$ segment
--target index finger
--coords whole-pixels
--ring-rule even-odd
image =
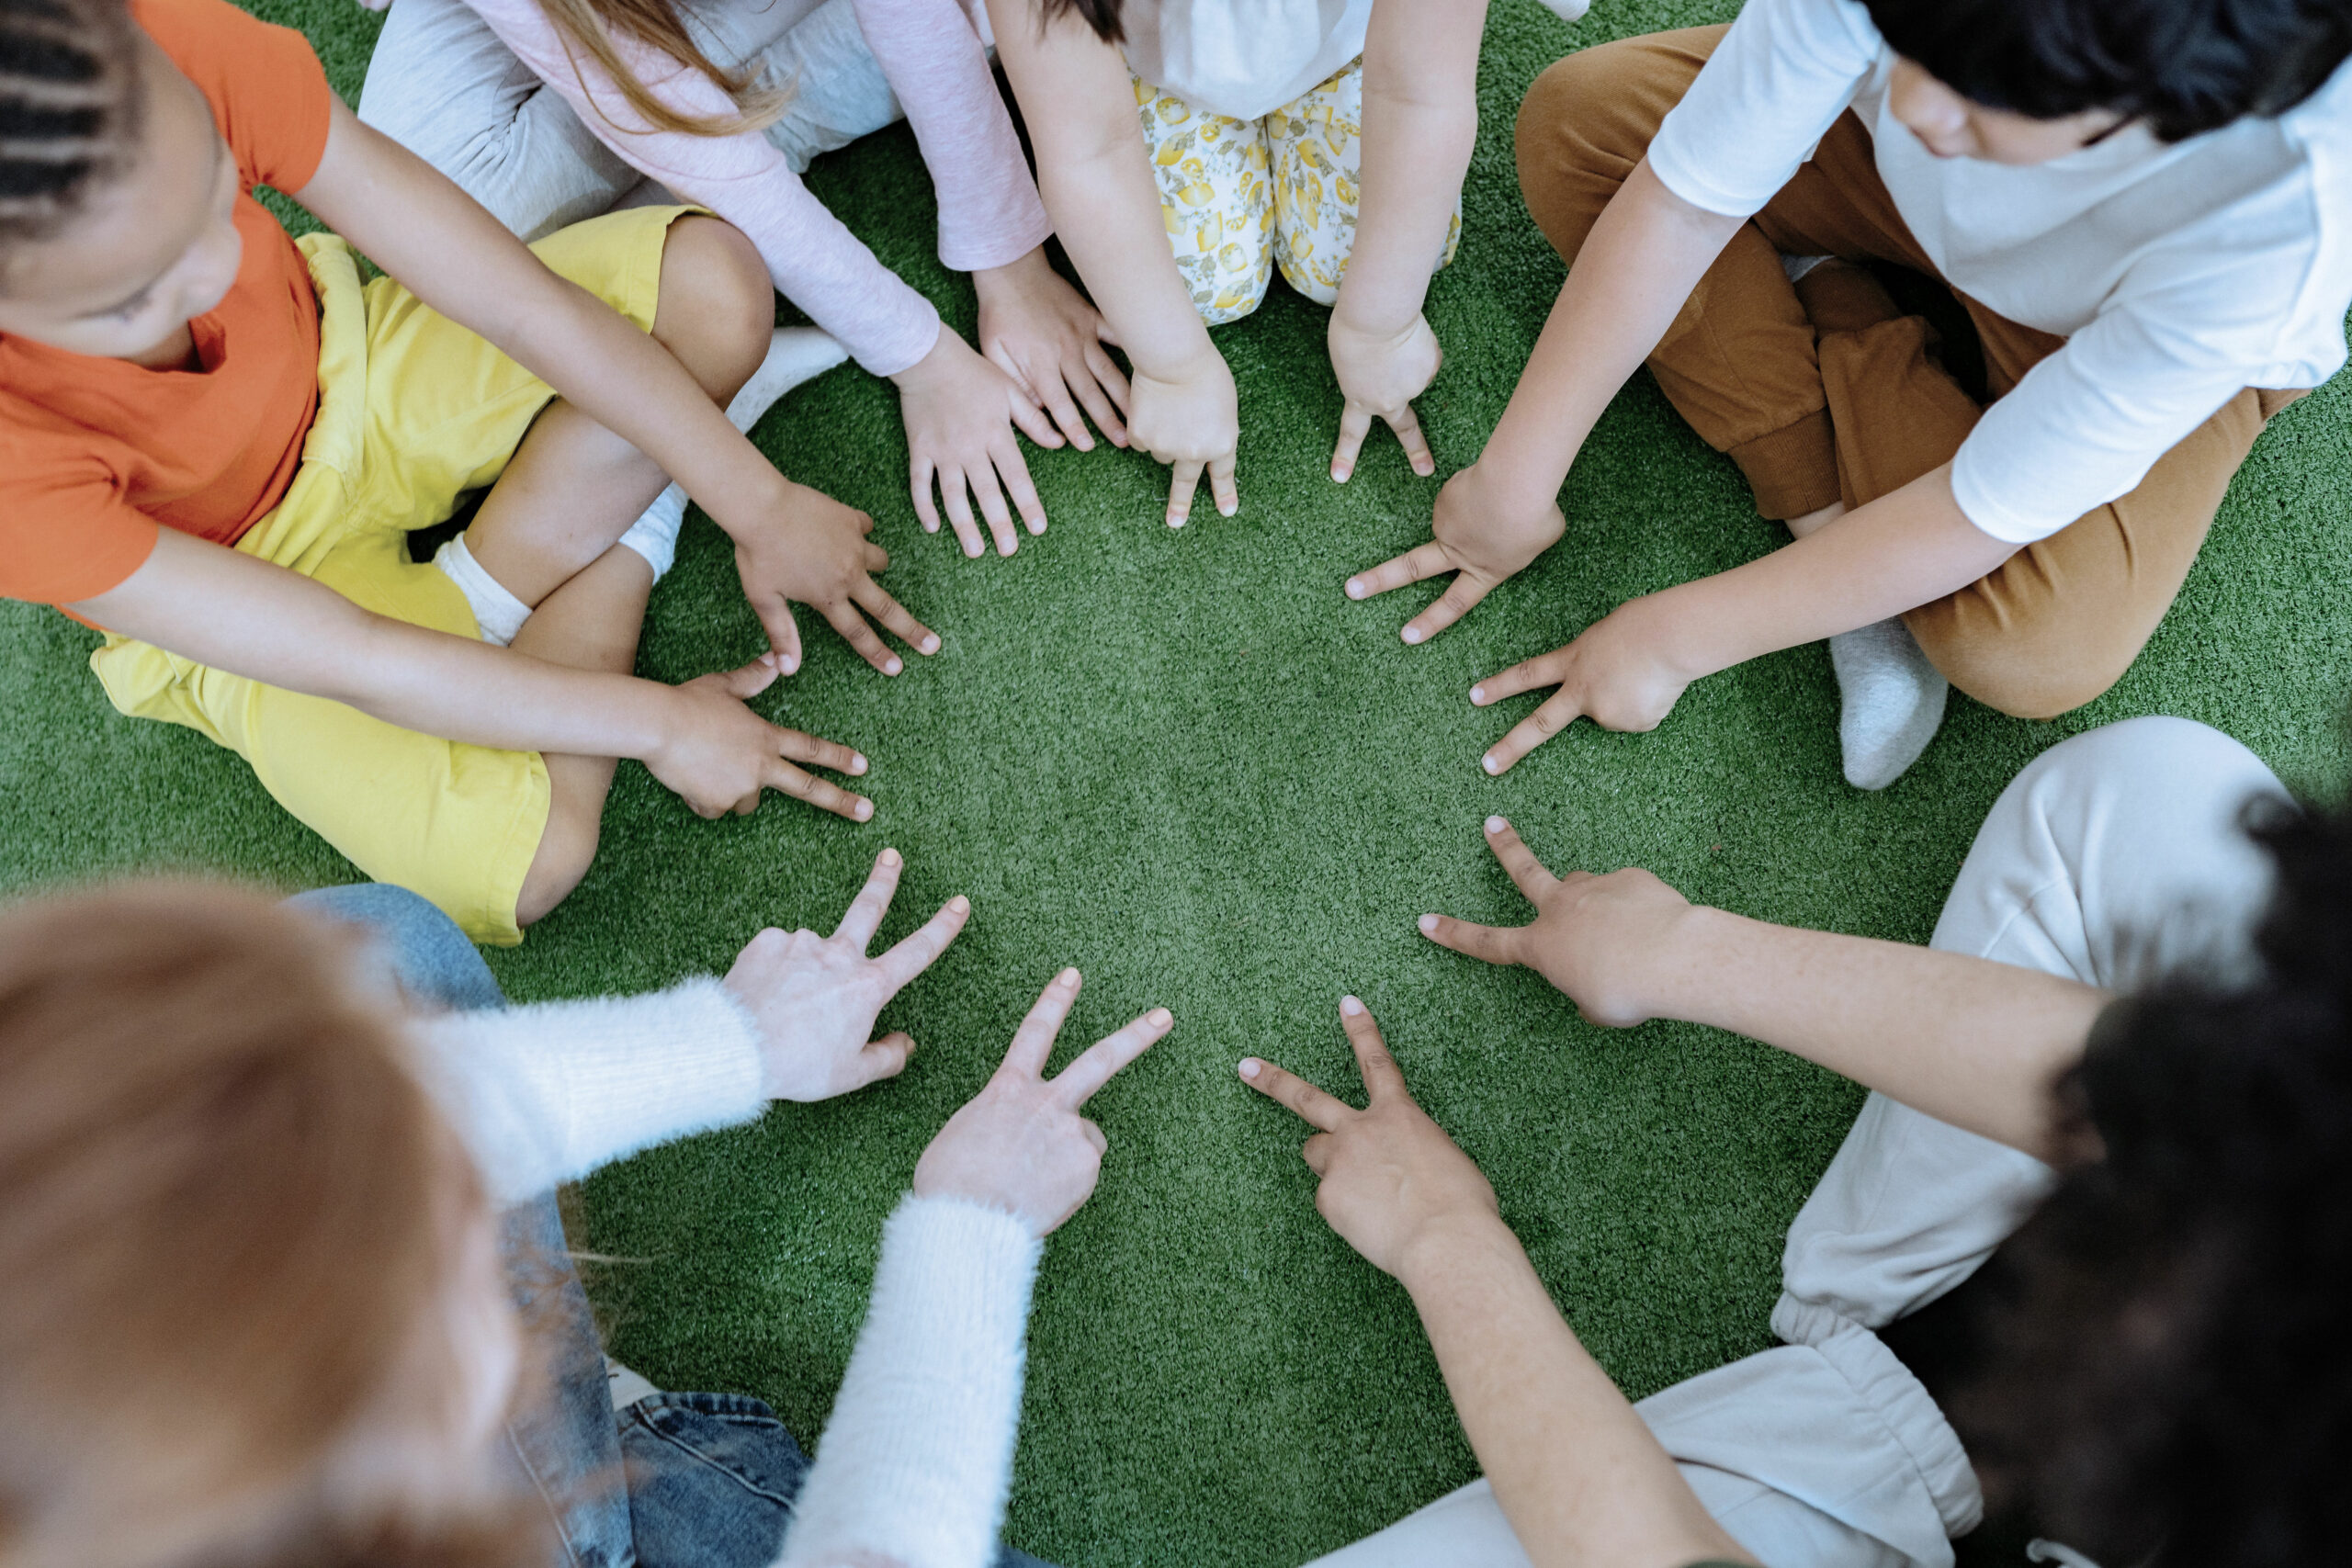
[[[1182,527],[1186,523],[1204,468],[1203,463],[1180,458],[1173,465],[1166,519],[1169,527]]]
[[[1345,402],[1330,468],[1330,477],[1335,482],[1345,483],[1351,475],[1358,459],[1362,446],[1370,430],[1372,417],[1370,410],[1351,398]]]
[[[1498,815],[1487,818],[1485,830],[1491,849],[1520,891],[1532,902],[1539,903],[1558,884],[1558,880],[1524,843],[1508,819]]]
[[[1414,410],[1408,401],[1396,412],[1385,417],[1403,447],[1415,472],[1421,477],[1433,476],[1435,469],[1433,456]]]
[[[1442,595],[1404,627],[1399,636],[1407,644],[1417,644],[1454,624],[1483,600],[1497,584],[1476,569],[1466,569],[1461,571]]]
[[[1281,1103],[1322,1132],[1334,1132],[1359,1111],[1309,1082],[1259,1058],[1248,1057],[1238,1064],[1239,1076],[1252,1088]]]
[[[971,914],[969,899],[959,894],[948,901],[928,922],[892,946],[874,961],[894,994],[926,970],[958,935]]]
[[[1051,1081],[1051,1087],[1063,1105],[1075,1111],[1116,1074],[1168,1032],[1172,1026],[1172,1015],[1165,1008],[1155,1009],[1091,1046]]]
[[[894,848],[885,848],[878,855],[869,877],[852,902],[834,933],[835,940],[847,939],[853,942],[861,953],[865,952],[887,912],[902,874],[902,859]]]
[[[1350,599],[1361,600],[1459,569],[1442,544],[1431,540],[1349,579],[1344,588]]]
[[[1040,1078],[1060,1029],[1082,984],[1082,976],[1075,967],[1064,968],[1047,984],[1017,1029],[1001,1069]]]
[[[813,775],[777,756],[763,770],[762,781],[764,786],[854,821],[867,821],[873,814],[873,803]]]
[[[854,599],[819,605],[820,611],[834,628],[866,662],[884,674],[893,676],[899,674],[904,665],[860,615]]]
[[[1208,473],[1214,502],[1220,514],[1228,517],[1235,515],[1238,509],[1238,491],[1235,475],[1236,458],[1234,454],[1228,453],[1210,462]]]
[[[869,578],[851,590],[853,602],[876,619],[888,630],[926,656],[937,653],[942,641],[935,633],[916,619],[887,591]]]
[[[1340,1008],[1343,1027],[1355,1054],[1370,1103],[1375,1105],[1391,1097],[1409,1098],[1400,1068],[1387,1049],[1375,1021],[1360,999],[1351,995],[1341,998]]]
[[[1550,738],[1575,722],[1583,714],[1577,700],[1565,688],[1543,703],[1532,715],[1515,726],[1482,759],[1482,768],[1491,775],[1499,775]]]

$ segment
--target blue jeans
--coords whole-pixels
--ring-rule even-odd
[[[507,1425],[507,1454],[518,1481],[544,1498],[560,1536],[562,1568],[767,1568],[780,1552],[793,1502],[811,1463],[771,1409],[754,1397],[722,1393],[656,1393],[616,1414],[611,1407],[605,1361],[587,1297],[567,1254],[557,1206],[551,1193],[508,1211],[505,1240],[511,1285],[540,1343],[544,1392]],[[473,945],[446,916],[421,897],[389,885],[354,885],[298,895],[290,904],[374,929],[383,961],[410,998],[424,1008],[502,1009],[507,1001]],[[996,1568],[1046,1568],[1035,1559],[1006,1550]]]

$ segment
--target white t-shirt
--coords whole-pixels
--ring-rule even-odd
[[[1260,118],[1324,81],[1363,52],[1374,0],[1127,0],[1123,12],[1125,59],[1136,77],[1200,108],[1244,120]]]
[[[2155,461],[2244,387],[2315,387],[2346,364],[2345,316],[2352,301],[2352,65],[2284,117],[2248,119],[2170,145],[2137,123],[2085,150],[2034,167],[1935,157],[1885,109],[1894,55],[1857,0],[1751,0],[1648,149],[1651,167],[1677,196],[1718,215],[1752,216],[1783,186],[1849,107],[1873,136],[1876,164],[1901,215],[1949,284],[2007,318],[2069,339],[1985,413],[1957,455],[1951,482],[1960,510],[1989,535],[2021,546],[2134,489]]]

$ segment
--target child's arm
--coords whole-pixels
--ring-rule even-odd
[[[1176,266],[1138,119],[1131,76],[1117,48],[1100,39],[1073,11],[1042,23],[1035,0],[989,0],[1001,58],[1028,121],[1043,197],[1067,251],[1134,368],[1128,422],[1130,443],[1174,468],[1166,521],[1182,525],[1204,469],[1219,513],[1231,516],[1238,506],[1233,467],[1238,440],[1238,400],[1231,374],[1209,338]]]
[[[1573,1000],[1589,1021],[1614,1028],[1665,1017],[1723,1028],[1803,1056],[1927,1114],[2048,1160],[2059,1154],[2052,1085],[2080,1059],[2109,993],[2064,977],[1956,953],[1767,924],[1690,903],[1646,871],[1552,875],[1501,818],[1487,822],[1489,846],[1538,914],[1525,928],[1490,928],[1434,915],[1421,917],[1422,931],[1438,943],[1488,962],[1533,967]]]
[[[742,584],[788,674],[798,668],[801,649],[789,602],[812,604],[876,669],[887,670],[894,656],[861,616],[862,610],[924,653],[937,643],[869,574],[887,566],[887,556],[864,536],[859,514],[779,475],[667,352],[594,297],[554,274],[458,186],[414,155],[358,120],[336,99],[326,152],[310,184],[291,195],[432,307],[495,344],[673,475],[735,541]]]
[[[1474,151],[1477,126],[1476,72],[1487,7],[1483,0],[1378,0],[1372,14],[1364,55],[1359,220],[1346,272],[1328,330],[1329,351],[1345,403],[1331,469],[1334,480],[1346,481],[1374,416],[1391,424],[1419,474],[1433,474],[1435,464],[1410,405],[1436,375],[1442,356],[1421,308]]]
[[[344,703],[393,725],[458,741],[511,750],[636,758],[702,816],[748,808],[770,787],[859,821],[871,815],[870,804],[793,765],[797,761],[862,773],[865,761],[850,749],[766,723],[742,703],[774,680],[775,670],[759,665],[673,687],[628,676],[580,671],[374,615],[300,574],[165,527],[145,564],[117,587],[70,607],[92,622],[207,666],[288,690]]]
[[[1246,1058],[1243,1078],[1319,1129],[1303,1153],[1319,1180],[1316,1206],[1344,1241],[1406,1286],[1420,1315],[1466,1435],[1520,1545],[1537,1568],[1686,1568],[1701,1561],[1752,1562],[1708,1513],[1640,1416],[1579,1342],[1500,1215],[1494,1192],[1476,1165],[1414,1101],[1372,1018],[1352,997],[1340,1003],[1370,1102],[1362,1111],[1272,1064]]]

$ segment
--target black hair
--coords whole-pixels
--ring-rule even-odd
[[[1043,0],[1042,14],[1046,21],[1062,15],[1075,14],[1088,25],[1103,42],[1115,44],[1125,41],[1124,0]]]
[[[2352,51],[2352,5],[2344,0],[1864,0],[1887,44],[1965,97],[1986,107],[2049,119],[2100,108],[2148,122],[2159,139],[2174,141],[2252,116],[2276,116],[2316,92]]]
[[[1996,1502],[2027,1507],[2047,1530],[2103,1562],[2174,1568],[2297,1568],[2339,1557],[2346,1462],[2352,1462],[2352,814],[2277,815],[2254,829],[2278,870],[2277,893],[2256,941],[2263,974],[2249,984],[2179,979],[2112,1005],[2063,1092],[2078,1134],[2094,1133],[2105,1156],[2075,1168],[1997,1258],[1981,1337],[1993,1369],[1952,1411]]]
[[[124,0],[0,0],[0,245],[47,238],[84,203],[93,186],[129,162],[138,142],[142,102],[138,82],[137,31]]]

